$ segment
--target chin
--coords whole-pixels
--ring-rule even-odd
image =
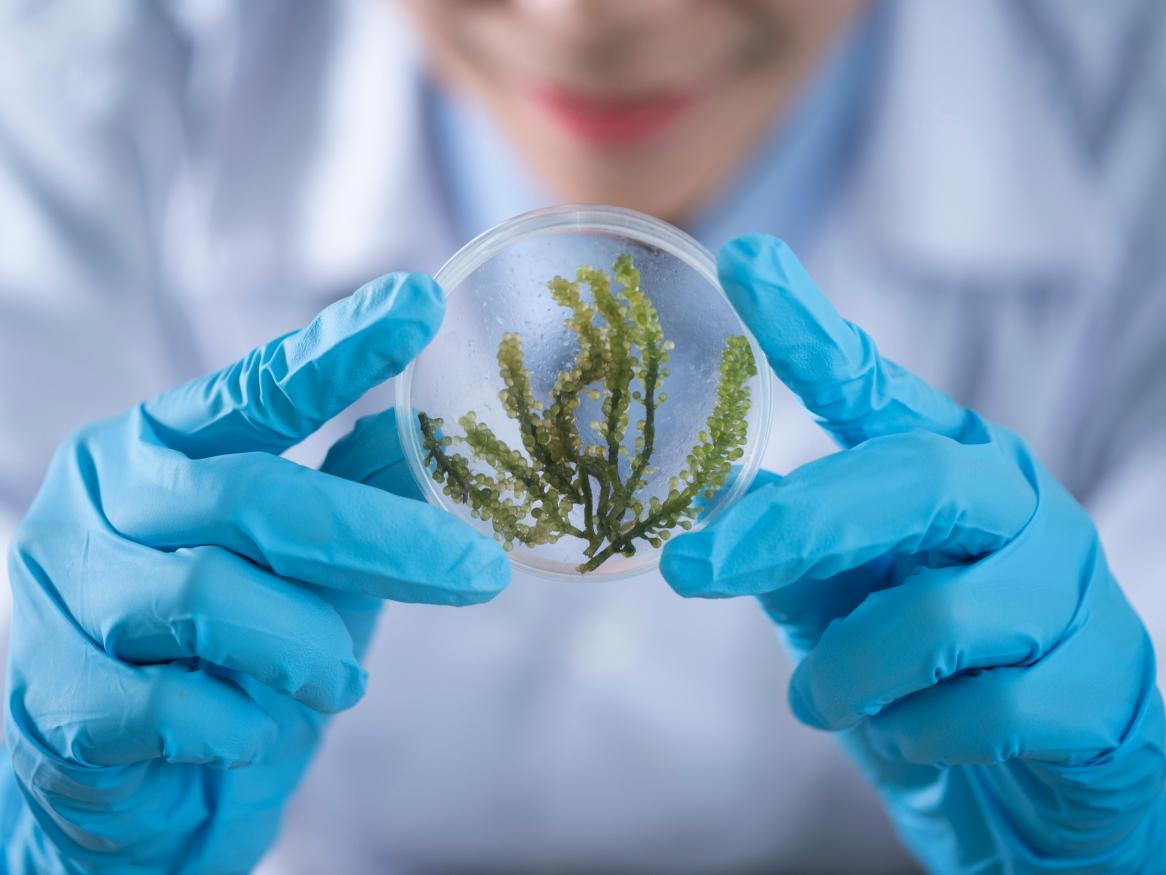
[[[687,212],[694,195],[694,184],[702,174],[699,157],[684,155],[692,141],[681,128],[646,140],[606,142],[574,136],[568,131],[535,120],[516,131],[519,147],[543,182],[557,198],[569,202],[613,205],[643,212],[675,222]]]

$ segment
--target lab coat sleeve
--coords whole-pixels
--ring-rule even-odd
[[[1156,0],[1125,0],[1117,4],[1068,4],[1053,0],[1009,7],[1040,27],[1048,43],[1059,48],[1057,92],[1066,99],[1061,105],[1080,136],[1080,151],[1096,180],[1096,206],[1114,232],[1117,249],[1113,282],[1092,291],[1104,305],[1097,309],[1093,337],[1083,354],[1079,392],[1086,401],[1084,414],[1063,441],[1074,448],[1075,468],[1063,476],[1094,517],[1111,568],[1151,634],[1159,660],[1160,687],[1166,644],[1166,259],[1166,131],[1161,110],[1166,82],[1166,13]]]
[[[149,321],[157,319],[158,289],[165,279],[159,267],[158,217],[181,162],[186,121],[182,110],[190,51],[188,42],[164,5],[124,0],[93,3],[0,1],[0,550],[0,669],[3,663],[11,604],[6,558],[12,533],[34,495],[55,446],[76,426],[115,412],[159,374],[146,363],[152,354]]]
[[[1074,17],[1079,41],[1104,39],[1103,24],[1127,37],[1113,42],[1120,56],[1108,65],[1085,63],[1114,55],[1082,52],[1078,69],[1094,71],[1086,90],[1093,100],[1078,99],[1078,119],[1095,121],[1092,152],[1101,198],[1112,213],[1120,255],[1105,313],[1099,320],[1085,375],[1093,376],[1094,388],[1085,395],[1092,400],[1079,434],[1066,437],[1083,452],[1082,469],[1096,473],[1083,498],[1096,521],[1111,568],[1151,634],[1159,661],[1159,683],[1164,689],[1161,666],[1166,649],[1166,277],[1166,134],[1161,111],[1166,75],[1166,17],[1159,2],[1128,3],[1127,14],[1107,16],[1107,7]],[[1107,71],[1126,72],[1125,79],[1102,75]]]
[[[1064,439],[1072,448],[1085,479],[1074,488],[1093,516],[1112,570],[1149,630],[1159,662],[1159,686],[1163,685],[1163,660],[1166,653],[1166,256],[1166,149],[1166,127],[1160,124],[1161,87],[1166,81],[1166,17],[1159,8],[1157,34],[1148,57],[1153,68],[1126,85],[1122,113],[1113,113],[1096,162],[1119,241],[1112,282],[1098,297],[1105,307],[1098,307],[1088,347],[1081,352],[1087,368],[1079,368],[1079,399],[1085,399],[1078,427]]]
[[[1160,210],[1147,230],[1149,236],[1131,262],[1129,286],[1117,294],[1110,331],[1097,348],[1095,366],[1101,374],[1096,403],[1079,438],[1084,446],[1094,446],[1099,474],[1084,500],[1099,529],[1110,566],[1143,620],[1153,640],[1159,663],[1159,683],[1163,688],[1162,661],[1166,651],[1166,423],[1166,261],[1160,257],[1166,249],[1166,210]]]

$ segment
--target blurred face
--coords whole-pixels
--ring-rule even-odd
[[[427,42],[435,71],[449,86],[471,92],[484,101],[548,188],[562,200],[622,205],[678,221],[692,214],[723,185],[780,113],[790,105],[804,81],[866,0],[402,0],[414,15]]]

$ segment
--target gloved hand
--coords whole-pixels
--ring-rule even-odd
[[[802,722],[838,733],[878,789],[903,840],[930,870],[943,873],[1096,872],[1166,872],[1166,806],[1163,705],[1155,684],[1155,660],[1146,631],[1108,570],[1096,530],[1085,512],[1010,431],[985,421],[879,355],[870,337],[835,313],[783,242],[751,235],[729,243],[718,257],[722,285],[762,346],[776,375],[794,391],[845,449],[780,477],[771,475],[704,529],[671,541],[662,555],[662,572],[680,595],[707,597],[757,595],[800,659],[789,689],[790,705]]]
[[[261,347],[230,367],[76,433],[58,451],[39,495],[14,539],[10,562],[14,598],[4,730],[24,806],[4,844],[9,873],[232,873],[249,871],[274,838],[281,810],[314,750],[326,715],[353,706],[364,692],[366,677],[360,663],[382,599],[460,606],[488,600],[507,583],[510,567],[500,547],[450,515],[407,497],[413,491],[389,416],[372,417],[332,450],[321,473],[277,456],[377,384],[397,373],[431,339],[443,315],[442,294],[427,276],[385,276],[325,310],[305,329]]]

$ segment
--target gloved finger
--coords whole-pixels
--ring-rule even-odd
[[[823,631],[839,618],[848,615],[872,593],[891,585],[890,564],[884,556],[874,561],[823,579],[803,578],[772,591],[758,594],[757,599],[771,620],[781,627],[788,643],[798,652],[804,654],[817,644]]]
[[[408,468],[396,423],[395,410],[389,410],[359,419],[350,433],[335,443],[329,451],[321,467],[323,472],[368,485],[412,499],[423,500],[423,496]]]
[[[395,410],[389,410],[359,419],[350,433],[333,445],[320,468],[323,472],[357,482],[407,498],[423,501],[423,496],[406,462],[396,422]],[[340,615],[352,634],[358,656],[362,655],[371,637],[379,602],[370,603],[366,597],[329,590],[320,590],[320,594]]]
[[[998,763],[1020,757],[1045,760],[1073,767],[1110,754],[1120,746],[1126,734],[1151,703],[1152,679],[1127,699],[1111,690],[1114,683],[1124,683],[1124,679],[1111,674],[1108,680],[1090,677],[1083,683],[1081,677],[1045,670],[1045,662],[1032,667],[1000,668],[958,676],[945,683],[893,704],[871,719],[869,732],[877,750],[885,755],[915,763],[945,766]],[[1130,710],[1117,714],[1113,703]],[[1092,663],[1105,663],[1093,654]],[[1138,652],[1146,657],[1148,649],[1138,648]],[[1064,690],[1073,690],[1073,695],[1065,697]]]
[[[873,563],[824,579],[805,579],[791,583],[776,591],[760,593],[757,598],[764,611],[773,621],[781,626],[788,642],[797,652],[804,653],[816,643],[823,629],[840,616],[845,616],[867,596],[883,577],[883,570],[874,566],[883,564],[881,558]],[[760,469],[746,494],[754,492],[767,485],[780,483],[783,477],[766,469]]]
[[[307,589],[294,585],[217,546],[162,552],[111,536],[90,538],[89,559],[111,569],[123,569],[104,586],[90,588],[73,609],[74,617],[85,632],[113,656],[130,663],[149,664],[194,658],[242,673],[321,712],[332,713],[351,707],[363,696],[367,676],[357,659],[348,629],[333,608]]]
[[[710,597],[754,595],[775,590],[804,578],[823,579],[863,565],[887,554],[933,552],[952,561],[965,561],[997,550],[1022,529],[1036,507],[1036,494],[1017,466],[992,443],[964,445],[924,431],[874,439],[858,447],[819,459],[741,499],[702,529],[669,541],[662,554],[661,572],[680,595]]]
[[[894,363],[881,357],[873,340],[858,327],[844,320],[824,297],[785,242],[757,233],[730,240],[718,253],[719,278],[729,298],[762,347],[775,375],[793,390],[843,446],[853,446],[872,437],[921,429],[956,439],[978,426],[978,420],[948,397]]]
[[[822,630],[837,617],[845,615],[864,598],[870,590],[870,571],[864,566],[826,579],[796,581],[778,590],[757,594],[758,601],[770,619],[782,626],[788,641],[796,651],[805,652],[817,641]],[[781,483],[783,477],[766,469],[760,469],[746,494],[756,492],[768,485]]]
[[[258,348],[228,368],[165,393],[142,406],[164,443],[194,458],[248,451],[280,453],[306,437],[373,387],[399,373],[433,337],[445,312],[442,292],[430,277],[420,274],[393,273],[371,281],[349,297],[330,305],[304,328]]]
[[[902,583],[869,595],[848,614],[831,623],[795,670],[788,695],[795,715],[810,726],[842,731],[899,700],[968,670],[1033,663],[1060,640],[1078,608],[1078,590],[1074,586],[1052,587],[1010,575],[1005,559],[1006,550],[970,566],[919,568]],[[1039,599],[1034,601],[1034,585],[1040,587]]]
[[[1160,699],[1156,693],[1154,652],[1149,635],[1112,580],[1095,581],[1093,585],[1110,591],[1083,590],[1084,603],[1069,626],[1040,659],[1016,666],[967,671],[927,689],[901,699],[869,719],[866,729],[873,744],[886,755],[913,762],[940,765],[995,763],[1018,757],[1030,757],[1072,766],[1113,754],[1144,720],[1160,720]],[[1003,574],[1000,586],[1008,584]]]
[[[237,454],[194,460],[152,443],[148,437],[135,443],[135,469],[152,479],[146,487],[132,478],[114,477],[96,486],[109,521],[117,532],[132,540],[164,551],[212,544],[239,554],[284,577],[338,590],[406,602],[459,605],[487,602],[509,582],[509,562],[501,547],[457,518],[432,506],[301,466],[277,456],[259,453]],[[122,470],[112,458],[91,466],[96,470]],[[91,452],[100,457],[104,442],[96,442]]]
[[[75,742],[95,765],[115,765],[157,757],[167,762],[201,764],[221,768],[235,768],[260,760],[276,738],[278,729],[274,721],[231,681],[175,664],[137,668],[121,690],[121,719],[115,724],[103,715],[93,714],[87,723],[84,740]]]
[[[12,555],[13,609],[10,649],[15,658],[10,665],[6,716],[16,735],[83,766],[108,766],[159,758],[174,762],[196,763],[225,768],[253,762],[267,750],[275,736],[276,724],[252,698],[228,679],[215,677],[181,662],[138,667],[121,662],[96,645],[72,615],[62,609],[60,591],[46,575],[39,557],[69,536],[67,528],[44,521],[23,526]],[[77,563],[90,561],[84,551],[78,551]],[[86,598],[103,587],[89,587]],[[35,750],[29,752],[34,763],[38,760]]]
[[[91,645],[68,648],[72,663],[55,674],[47,663],[38,681],[9,694],[9,718],[23,738],[36,739],[59,757],[86,766],[116,766],[155,759],[223,768],[244,766],[260,759],[276,738],[277,725],[242,689],[230,681],[178,663],[140,667],[126,666]],[[62,690],[52,685],[65,678],[83,679]],[[48,658],[65,656],[59,648],[45,653]]]

